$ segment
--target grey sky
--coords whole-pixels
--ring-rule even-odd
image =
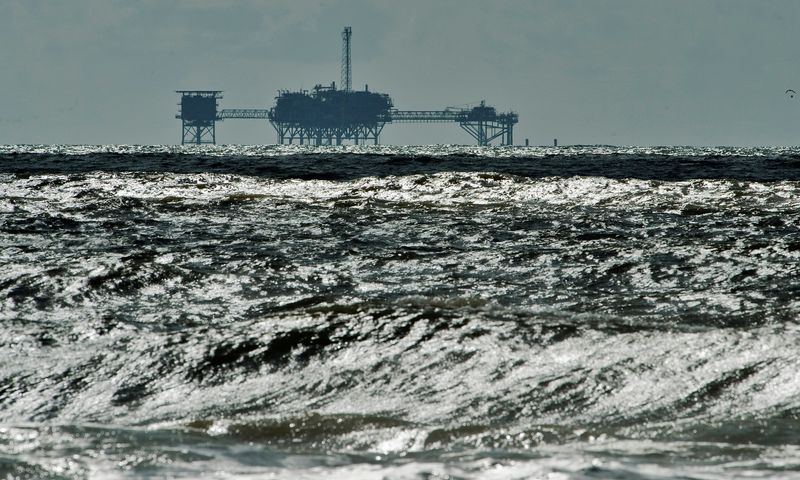
[[[484,100],[489,104],[520,113],[516,142],[550,143],[557,136],[563,144],[669,145],[800,145],[800,99],[789,100],[783,93],[786,88],[800,89],[800,50],[796,36],[800,7],[798,0],[423,0],[383,1],[346,0],[236,1],[186,0],[0,0],[0,143],[179,143],[176,89],[224,89],[222,108],[271,106],[277,89],[296,89],[339,80],[340,31],[345,24],[353,27],[354,86],[390,94],[399,109],[435,109]],[[471,143],[470,138],[455,125],[387,125],[382,143]],[[251,120],[228,120],[218,125],[218,143],[273,143],[276,135],[269,125]]]

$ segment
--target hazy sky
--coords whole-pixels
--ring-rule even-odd
[[[797,33],[800,20],[800,0],[338,0],[216,0],[0,0],[0,143],[109,143],[172,144],[180,142],[180,122],[175,118],[178,89],[224,89],[221,108],[266,108],[272,105],[278,89],[307,88],[340,80],[340,32],[345,24],[353,27],[353,85],[390,94],[399,109],[436,109],[481,101],[521,114],[514,136],[517,142],[549,143],[556,137],[564,144],[669,145],[800,145],[800,98],[790,99],[783,92],[788,88],[800,89],[800,47]],[[469,143],[473,142],[457,125],[386,125],[381,143]],[[228,120],[217,125],[218,143],[275,143],[275,132],[268,123],[252,120]]]

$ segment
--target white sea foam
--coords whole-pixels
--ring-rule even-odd
[[[521,175],[493,170],[489,161],[483,169],[360,171],[342,176],[246,173],[247,168],[170,171],[33,168],[0,175],[0,417],[0,455],[53,474],[110,478],[147,472],[165,476],[194,476],[213,471],[219,478],[274,475],[356,478],[449,475],[464,478],[579,478],[599,476],[730,478],[767,476],[797,467],[793,441],[800,386],[796,342],[800,309],[795,283],[800,268],[798,180],[763,181],[698,175],[673,180],[644,175]],[[579,163],[635,155],[687,156],[698,162],[725,156],[724,162],[796,155],[795,149],[714,149],[583,147],[518,149],[351,147],[77,147],[11,146],[0,151],[81,157],[173,153],[193,158],[243,156],[258,163],[298,155],[407,155],[400,161],[445,162],[448,155],[475,155],[458,161],[523,158],[530,165],[575,157]]]

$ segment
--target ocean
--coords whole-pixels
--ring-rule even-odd
[[[800,478],[800,148],[558,147],[61,146],[0,146],[0,464],[0,477],[10,479],[313,479],[665,479]]]

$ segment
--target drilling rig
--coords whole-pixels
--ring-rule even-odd
[[[435,110],[396,110],[389,95],[370,91],[368,87],[358,91],[352,90],[351,44],[352,30],[348,25],[342,33],[341,68],[340,88],[333,82],[325,86],[318,84],[311,90],[279,90],[274,108],[268,109],[221,109],[212,120],[203,118],[203,126],[211,132],[215,132],[213,121],[228,119],[268,119],[276,131],[278,144],[341,145],[343,141],[351,141],[356,144],[371,142],[377,145],[381,131],[387,123],[457,123],[482,146],[487,146],[499,138],[502,145],[513,145],[513,127],[518,121],[518,116],[515,112],[498,113],[494,107],[488,106],[483,102],[471,108]],[[184,109],[177,117],[184,121],[184,139],[188,137],[186,125],[193,126],[196,119],[187,117]],[[201,135],[191,130],[190,142]],[[220,98],[221,92],[215,91],[214,98]],[[212,135],[210,144],[216,140]]]
[[[268,117],[277,133],[279,143],[293,143],[296,139],[299,143],[330,144],[341,145],[343,140],[351,140],[355,143],[372,141],[377,145],[379,135],[384,126],[390,119],[390,112],[393,106],[389,95],[369,91],[367,86],[363,91],[352,91],[351,47],[352,27],[346,27],[342,33],[341,89],[337,89],[335,81],[328,86],[317,85],[310,91],[280,91],[275,105],[268,113]]]

